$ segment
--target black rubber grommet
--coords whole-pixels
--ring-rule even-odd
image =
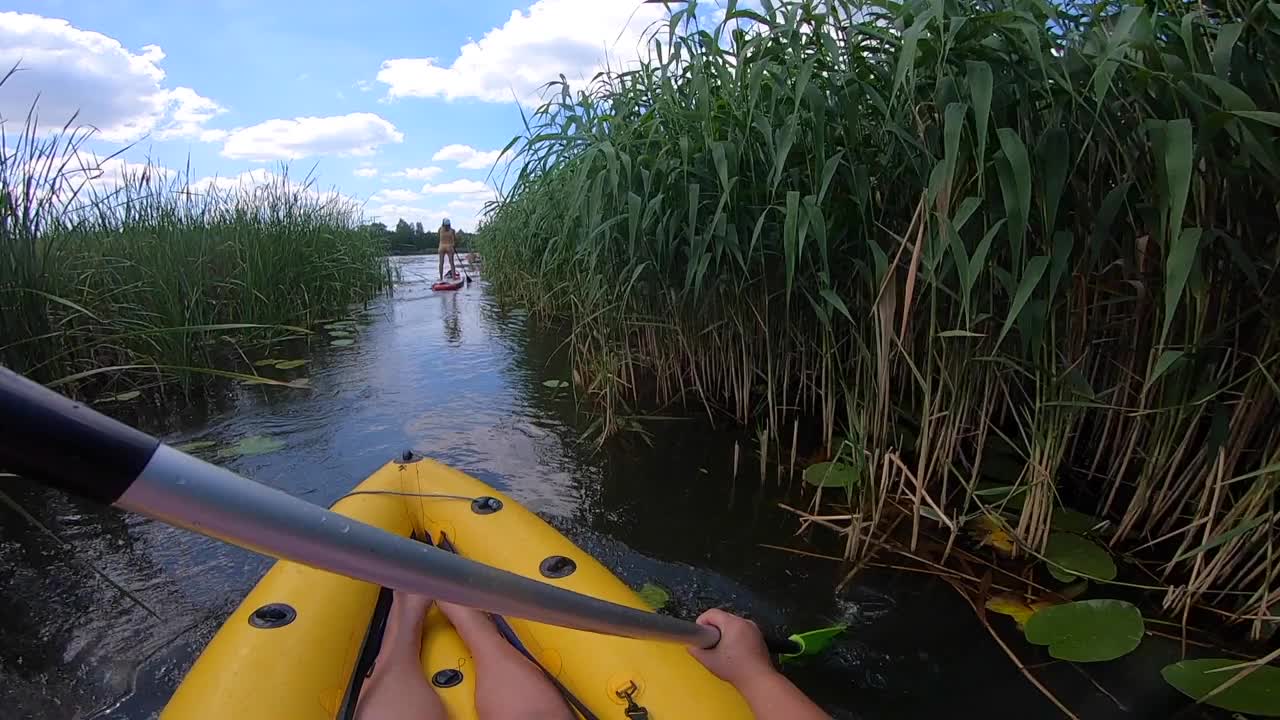
[[[402,463],[409,463],[414,461],[414,454],[412,450],[406,450],[402,453],[401,460]]]
[[[471,508],[473,513],[482,515],[494,513],[500,511],[503,507],[502,501],[496,498],[489,496],[482,496],[474,499],[471,504]]]
[[[555,555],[545,558],[540,565],[540,572],[545,577],[555,579],[566,577],[576,571],[576,562],[570,558],[559,555]]]
[[[464,677],[462,672],[457,669],[444,669],[438,671],[432,675],[431,681],[434,686],[440,688],[448,688],[456,686],[461,683]]]
[[[255,628],[266,629],[273,629],[288,625],[296,619],[297,615],[296,610],[286,603],[273,603],[257,608],[249,617],[249,624]]]

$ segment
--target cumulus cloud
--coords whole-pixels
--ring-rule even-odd
[[[390,177],[414,179],[429,180],[443,172],[443,168],[436,166],[428,167],[410,168],[390,173]]]
[[[139,162],[126,160],[119,156],[102,158],[92,152],[83,151],[65,155],[56,159],[46,169],[43,161],[31,161],[32,174],[37,177],[48,177],[49,182],[43,183],[53,191],[54,195],[68,201],[85,201],[92,197],[112,193],[127,183],[135,187],[145,184],[151,187],[166,183],[177,175],[176,171],[153,162],[145,161]]]
[[[439,222],[440,216],[439,211],[422,207],[395,203],[383,203],[367,207],[367,212],[371,217],[392,228],[400,218],[410,223],[422,222],[424,227],[434,229],[433,222]]]
[[[644,52],[645,31],[667,13],[662,4],[639,3],[635,0],[537,0],[524,13],[516,9],[502,26],[491,29],[479,40],[466,43],[452,61],[446,64],[436,57],[386,59],[375,79],[386,85],[388,98],[435,97],[447,99],[472,98],[493,102],[538,103],[540,87],[562,74],[572,82],[588,80],[608,63],[614,67],[625,66]]]
[[[361,167],[354,170],[353,174],[358,177],[367,178],[376,177],[379,173],[378,169],[373,167]]]
[[[227,135],[221,154],[230,158],[262,161],[271,160],[292,160],[317,155],[359,156],[372,154],[379,145],[402,142],[404,136],[393,124],[378,115],[370,113],[352,113],[347,115],[323,117],[302,117],[291,119],[272,119],[253,126],[232,131]]]
[[[500,154],[501,150],[481,151],[467,145],[457,144],[450,144],[435,153],[432,158],[433,161],[452,161],[457,163],[458,167],[466,169],[490,169],[497,160]]]
[[[59,128],[78,112],[77,122],[97,128],[102,138],[112,142],[131,142],[153,131],[158,139],[190,138],[205,141],[217,140],[217,132],[204,129],[203,124],[226,109],[188,87],[168,87],[160,64],[166,54],[157,45],[147,45],[134,52],[109,36],[77,28],[65,20],[14,12],[0,12],[0,68],[21,67],[0,90],[0,118],[22,118],[39,96],[39,123],[43,131]]]
[[[484,195],[494,195],[494,190],[483,182],[469,179],[461,179],[439,184],[425,184],[420,192],[426,194]]]
[[[229,176],[206,176],[191,182],[188,186],[188,190],[196,193],[207,192],[211,190],[226,191],[231,190],[248,189],[269,184],[277,179],[277,174],[265,168],[258,168]]]
[[[377,192],[371,198],[371,202],[386,204],[393,203],[403,203],[412,202],[420,198],[419,194],[411,190],[399,189],[386,189]]]
[[[193,193],[234,193],[251,192],[266,185],[276,189],[286,185],[292,192],[305,194],[326,203],[330,203],[358,211],[363,203],[332,188],[322,188],[310,182],[294,182],[286,172],[278,172],[263,168],[257,168],[228,176],[205,176],[187,184],[186,191]]]
[[[465,231],[473,231],[479,223],[478,211],[460,208],[425,206],[418,204],[411,205],[399,203],[388,202],[379,204],[373,203],[366,207],[366,214],[392,228],[400,218],[408,222],[421,222],[426,230],[434,230],[439,226],[443,218],[449,217],[454,228]]]

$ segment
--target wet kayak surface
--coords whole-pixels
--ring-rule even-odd
[[[140,423],[173,443],[198,442],[205,458],[315,503],[327,506],[388,460],[408,449],[441,460],[512,495],[592,554],[634,588],[656,584],[671,596],[663,611],[690,618],[707,607],[725,607],[787,632],[846,622],[850,632],[822,657],[787,669],[788,675],[838,718],[1055,716],[1053,707],[1020,675],[960,597],[944,584],[920,575],[873,569],[860,574],[839,597],[832,590],[845,573],[838,563],[762,548],[761,544],[807,546],[792,536],[798,524],[777,502],[798,496],[785,482],[761,482],[749,434],[697,414],[667,411],[599,448],[588,433],[592,418],[575,402],[564,352],[564,329],[535,324],[521,308],[501,304],[486,290],[482,273],[460,291],[434,293],[435,256],[396,258],[402,278],[392,294],[359,310],[337,346],[326,338],[273,354],[308,362],[287,375],[310,378],[310,391],[230,385],[208,400],[178,400]],[[4,490],[19,508],[0,506],[0,700],[10,717],[155,717],[209,638],[271,563],[263,557],[141,518],[92,505],[10,479]],[[1169,648],[1147,645],[1113,672],[1132,679],[1124,697],[1109,698],[1069,667],[1049,668],[1070,705],[1097,709],[1081,717],[1165,717],[1171,707],[1157,671]],[[741,450],[735,478],[734,444]]]

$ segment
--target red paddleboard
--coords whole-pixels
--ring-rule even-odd
[[[461,280],[455,281],[441,281],[432,285],[432,291],[452,291],[461,289],[465,282]]]

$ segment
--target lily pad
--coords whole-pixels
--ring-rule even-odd
[[[1051,527],[1055,530],[1083,535],[1093,532],[1103,521],[1097,517],[1067,508],[1055,508],[1051,521]]]
[[[781,655],[783,661],[801,657],[815,655],[824,651],[835,639],[846,631],[848,626],[843,624],[790,635],[789,639],[799,644],[800,648],[799,652]]]
[[[858,484],[857,470],[854,466],[839,462],[821,462],[807,467],[803,473],[804,480],[810,485],[818,487],[839,487],[851,489]]]
[[[283,441],[268,436],[256,435],[243,438],[233,445],[222,449],[216,454],[221,458],[228,458],[260,455],[275,452],[281,449],[286,445]]]
[[[330,345],[337,347],[343,347],[350,346],[354,344],[355,340],[350,338],[341,338],[339,339],[331,340]]]
[[[546,387],[559,389],[567,387],[571,384],[568,381],[556,379],[552,379],[541,382]]]
[[[1111,660],[1124,656],[1138,647],[1144,634],[1143,618],[1137,607],[1125,601],[1110,599],[1094,599],[1063,604],[1038,610],[1026,621],[1024,630],[1028,642],[1039,645],[1047,645],[1051,656],[1057,659],[1078,662],[1098,662]]]
[[[646,605],[655,611],[660,610],[667,605],[670,599],[669,593],[665,588],[653,583],[646,583],[636,592]]]
[[[308,361],[304,359],[298,359],[294,360],[281,360],[275,363],[275,367],[278,369],[285,370],[297,368],[307,363]]]
[[[174,445],[174,449],[189,453],[207,449],[216,445],[216,441],[206,440],[196,440]]]
[[[1161,672],[1163,678],[1173,687],[1192,698],[1212,706],[1235,712],[1264,717],[1280,717],[1280,668],[1269,666],[1261,666],[1225,690],[1205,699],[1214,689],[1233,678],[1241,669],[1241,661],[1233,659],[1210,658],[1181,661],[1164,667]],[[1229,671],[1223,668],[1237,668]]]
[[[1092,541],[1075,534],[1063,532],[1055,532],[1050,535],[1044,553],[1051,575],[1062,582],[1071,582],[1081,575],[1102,580],[1111,580],[1116,577],[1117,569],[1113,560],[1106,550]]]
[[[330,330],[329,334],[334,337],[351,337],[354,333],[350,331],[343,329],[337,330]]]

